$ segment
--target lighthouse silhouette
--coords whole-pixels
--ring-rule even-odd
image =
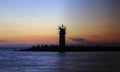
[[[62,23],[61,27],[60,25],[58,29],[59,29],[59,46],[62,48],[64,48],[66,44],[65,39],[66,29],[66,25],[65,27]]]

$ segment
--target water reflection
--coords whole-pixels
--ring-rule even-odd
[[[118,52],[74,52],[76,53],[69,52],[65,53],[53,52],[11,52],[13,51],[7,52],[2,52],[4,51],[0,52],[0,71],[3,72],[120,72],[119,68],[120,64],[120,57],[119,59],[120,53]]]

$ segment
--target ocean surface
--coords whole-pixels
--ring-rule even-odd
[[[55,52],[22,52],[14,51],[4,50],[0,50],[0,72],[120,72],[120,52],[67,52],[63,53]]]

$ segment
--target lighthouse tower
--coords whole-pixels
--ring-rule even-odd
[[[65,41],[66,28],[64,25],[60,25],[62,26],[59,26],[59,46],[62,48],[64,48],[66,44]]]

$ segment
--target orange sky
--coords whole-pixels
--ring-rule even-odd
[[[58,44],[58,26],[61,26],[59,25],[64,24],[67,28],[67,32],[66,36],[67,42],[68,44],[75,43],[87,42],[104,43],[120,43],[120,33],[119,29],[120,25],[120,19],[119,15],[120,9],[118,9],[119,5],[119,3],[113,0],[108,1],[100,0],[94,0],[90,1],[86,0],[57,0],[59,1],[54,0],[48,1],[50,0],[42,1],[44,0],[37,1],[39,0],[34,1],[34,0],[29,1],[27,0],[23,1],[19,0],[17,1],[13,0],[9,1],[10,0],[6,0],[4,1],[0,1],[0,45],[17,44]]]

